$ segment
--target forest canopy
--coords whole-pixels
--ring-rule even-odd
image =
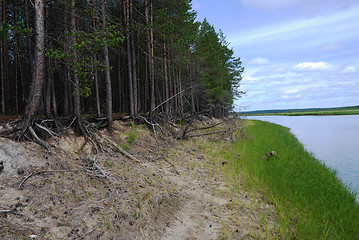
[[[106,118],[110,127],[113,114],[127,114],[135,118],[138,114],[145,115],[150,119],[159,115],[173,119],[179,119],[187,115],[205,112],[212,116],[224,116],[232,109],[234,99],[243,93],[238,90],[243,70],[240,59],[234,57],[234,53],[222,32],[217,32],[207,20],[196,22],[196,12],[192,9],[190,0],[116,0],[23,0],[0,0],[0,110],[3,115],[23,115],[23,131],[30,126],[36,114],[44,115],[48,118],[67,117],[76,117],[76,124],[81,124],[81,115],[87,114]]]

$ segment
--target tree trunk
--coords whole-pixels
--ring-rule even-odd
[[[112,115],[112,91],[111,84],[110,69],[109,58],[108,47],[106,44],[103,49],[104,58],[105,66],[105,74],[106,94],[106,116],[108,123],[108,128],[111,129],[112,127],[113,122]],[[103,33],[104,32],[106,31],[106,6],[107,2],[108,1],[105,0],[101,1],[101,9]]]
[[[47,75],[46,79],[47,79],[46,85],[45,98],[45,113],[47,118],[52,118],[51,109],[51,95],[52,91],[51,90],[52,86],[52,82],[50,78],[51,78],[51,72],[50,59],[48,59],[47,62],[48,63],[47,70]]]
[[[22,138],[25,133],[28,129],[32,125],[37,112],[41,96],[44,79],[45,59],[45,30],[44,1],[46,0],[34,0],[35,9],[35,13],[36,45],[35,49],[36,53],[35,58],[35,77],[32,82],[29,95],[28,100],[22,120],[21,129],[18,137]]]
[[[191,114],[193,115],[195,112],[194,94],[194,90],[192,74],[192,68],[191,64],[192,66],[191,56],[190,47],[188,50],[188,57],[189,61],[188,66],[188,73],[191,90],[190,92],[191,102]]]
[[[4,107],[3,112],[5,115],[5,112],[8,107],[8,105],[10,101],[10,88],[9,69],[9,62],[8,45],[8,41],[7,36],[4,36],[3,41],[3,59],[4,75],[5,79],[4,88],[6,89],[5,96],[6,94],[6,99],[4,102]],[[3,0],[3,4],[2,9],[3,9],[2,14],[2,20],[3,22],[7,22],[6,7],[6,2],[7,1]]]
[[[74,118],[76,118],[75,123],[76,124],[75,131],[77,133],[83,133],[82,130],[82,124],[81,109],[80,88],[80,84],[76,68],[74,71],[74,95],[73,110]],[[76,9],[75,0],[71,0],[71,28],[72,32],[76,32]],[[77,61],[76,56],[77,54],[75,49],[73,49],[73,55],[75,56],[75,60],[73,61]],[[71,40],[72,40],[72,44],[75,44],[75,37],[73,36]]]
[[[100,99],[99,91],[98,78],[97,62],[97,57],[95,54],[94,59],[94,63],[95,61],[94,68],[94,74],[95,92],[96,110],[96,115],[98,118],[101,117]],[[94,0],[92,1],[93,7],[93,28],[95,32],[96,26],[96,20],[97,16],[96,11],[96,0]]]
[[[55,83],[54,74],[51,70],[50,77],[50,82],[52,87],[51,88],[52,103],[53,107],[53,115],[56,119],[58,115],[57,110],[56,94],[55,87]]]
[[[5,116],[5,68],[4,61],[5,49],[4,41],[5,37],[0,39],[0,73],[1,101],[1,111]],[[6,0],[0,0],[0,28],[4,27],[3,26],[3,16],[5,11],[4,6],[4,1]]]
[[[153,117],[153,113],[155,108],[155,90],[154,69],[154,61],[153,40],[153,28],[152,30],[153,23],[152,2],[148,2],[152,0],[145,0],[145,17],[147,28],[147,47],[148,65],[150,82],[150,108],[149,115],[150,121]],[[151,7],[151,11],[150,13],[150,9]]]
[[[133,76],[132,69],[133,71],[132,62],[131,45],[130,34],[130,30],[129,25],[130,27],[130,20],[129,16],[130,12],[129,7],[130,9],[130,1],[132,0],[125,0],[127,1],[124,1],[125,8],[124,6],[125,14],[126,36],[127,40],[127,47],[128,67],[128,73],[129,93],[129,103],[130,117],[134,119],[135,113],[134,99],[133,88]]]
[[[180,117],[182,118],[184,116],[183,101],[182,85],[181,70],[182,69],[178,68],[178,80],[179,90],[178,88],[179,94],[179,105]]]
[[[165,85],[165,96],[164,100],[166,101],[168,98],[169,100],[169,92],[168,75],[167,58],[167,54],[166,45],[165,42],[163,46],[164,50],[164,67]],[[169,101],[166,102],[165,107],[165,111],[167,117],[169,114]]]
[[[121,68],[121,55],[119,52],[118,57],[118,111],[121,112],[122,112],[123,108],[123,93],[121,79],[122,81]]]
[[[132,69],[133,77],[132,79],[133,83],[132,82],[133,90],[133,99],[134,103],[133,104],[134,110],[134,114],[136,117],[138,110],[138,89],[137,84],[138,80],[136,60],[135,42],[134,40],[135,36],[132,30],[130,30],[131,34],[131,49],[132,59],[132,63],[133,71]],[[133,4],[132,0],[130,0],[130,16],[129,14],[130,23],[134,22],[133,21]]]

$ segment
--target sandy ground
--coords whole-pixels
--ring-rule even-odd
[[[264,202],[255,194],[249,194],[244,189],[235,191],[223,173],[222,168],[229,167],[213,160],[211,154],[203,150],[192,140],[181,142],[155,134],[143,127],[136,128],[137,139],[130,144],[126,140],[133,132],[127,122],[116,122],[114,133],[110,134],[105,131],[101,132],[139,159],[141,163],[134,162],[121,154],[104,147],[104,151],[99,155],[89,155],[86,151],[78,152],[84,140],[71,134],[60,139],[60,143],[49,141],[52,146],[52,154],[33,143],[19,143],[0,138],[0,160],[5,167],[0,173],[0,239],[157,239],[171,240],[182,239],[263,239],[274,237],[276,213],[274,207]],[[95,164],[104,172],[99,172]]]

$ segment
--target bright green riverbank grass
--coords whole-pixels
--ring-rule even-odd
[[[307,152],[294,136],[285,127],[266,122],[256,121],[249,121],[252,123],[246,127],[247,137],[234,143],[217,153],[228,160],[230,170],[227,174],[240,175],[249,191],[260,192],[265,200],[275,205],[278,212],[278,222],[276,228],[276,238],[281,239],[359,239],[359,207],[355,200],[355,195],[348,190],[337,178],[335,172],[326,167]],[[277,155],[268,160],[264,160],[265,152],[276,151]]]

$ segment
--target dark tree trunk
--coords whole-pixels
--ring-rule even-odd
[[[191,63],[192,65],[191,58],[191,53],[189,48],[188,51],[188,60],[189,58],[188,67],[188,73],[190,85],[191,91],[190,89],[191,105],[191,113],[192,115],[196,112],[195,111],[194,94],[192,72],[192,68]]]
[[[119,52],[118,57],[118,110],[120,113],[123,109],[123,94],[121,79],[122,81],[121,75],[122,77],[121,72],[121,55]]]
[[[77,133],[83,133],[82,130],[82,126],[81,107],[80,88],[80,84],[76,68],[74,71],[74,92],[73,113],[75,119],[76,117],[75,124],[76,124],[75,131]],[[71,0],[71,26],[72,32],[76,32],[76,7],[75,0]],[[73,55],[75,56],[75,60],[73,61],[77,61],[76,56],[77,54],[75,48],[73,51]],[[75,37],[73,36],[71,40],[72,40],[72,44],[75,44]]]
[[[9,69],[9,60],[8,45],[8,41],[7,36],[4,36],[3,41],[3,61],[5,82],[4,87],[6,90],[5,92],[6,98],[4,102],[3,113],[5,114],[6,109],[8,109],[8,105],[10,101],[10,88]],[[3,0],[3,4],[2,9],[3,9],[2,14],[2,20],[3,22],[7,22],[6,7],[6,2],[8,1]]]
[[[133,94],[133,102],[134,114],[136,117],[138,110],[138,89],[137,84],[138,80],[136,60],[136,54],[134,36],[133,30],[130,30],[131,47],[131,51],[132,57],[131,55],[132,60],[132,64],[133,70],[132,69],[133,76],[132,80]],[[132,0],[130,0],[130,5],[129,10],[130,8],[129,20],[131,24],[133,21],[133,4]]]
[[[166,44],[164,43],[164,67],[165,85],[165,96],[164,101],[166,101],[165,106],[165,111],[166,115],[169,115],[169,101],[166,100],[169,99],[169,91],[168,78],[167,55]]]
[[[5,48],[4,41],[5,37],[0,39],[0,73],[1,101],[1,111],[5,116],[5,66],[4,62],[5,54]],[[4,1],[6,0],[0,0],[0,28],[4,27],[3,26],[3,18],[5,10],[4,7],[5,3]]]
[[[56,94],[55,85],[54,73],[51,70],[50,75],[51,92],[52,99],[51,99],[52,101],[53,111],[53,115],[56,119],[58,115],[57,110]]]
[[[35,10],[35,27],[36,31],[35,64],[35,77],[32,82],[29,95],[28,100],[22,120],[20,133],[17,137],[22,138],[24,134],[28,129],[32,125],[36,115],[40,101],[44,79],[45,59],[45,31],[44,24],[45,26],[44,5],[44,0],[34,0]]]
[[[46,84],[45,99],[45,113],[47,118],[52,118],[51,109],[51,92],[52,94],[51,87],[52,89],[51,72],[50,61],[48,58],[47,64],[48,62],[47,70],[47,74],[46,78],[47,80]]]
[[[145,17],[147,28],[147,47],[148,65],[150,82],[150,105],[149,118],[151,119],[153,118],[153,114],[155,107],[155,90],[154,69],[154,62],[153,41],[153,30],[152,28],[153,24],[152,3],[153,2],[148,2],[152,0],[145,0]]]
[[[127,40],[127,47],[128,67],[128,74],[129,94],[129,103],[130,117],[134,119],[135,113],[134,99],[133,84],[133,74],[132,69],[133,71],[132,63],[131,44],[130,36],[131,38],[130,29],[130,2],[132,0],[126,0],[127,1],[124,1],[125,8],[124,6],[125,14],[126,36]]]
[[[99,89],[98,78],[98,70],[96,64],[97,66],[97,56],[94,56],[94,63],[95,61],[94,68],[94,74],[95,92],[96,110],[96,114],[98,118],[101,117],[100,99]],[[93,7],[93,28],[95,31],[96,27],[96,20],[97,16],[96,9],[96,0],[94,0],[92,1]]]
[[[106,116],[108,123],[108,128],[111,129],[113,124],[112,111],[112,91],[111,82],[110,69],[109,58],[108,47],[106,44],[103,49],[105,69],[105,74],[106,94]],[[106,29],[106,8],[107,2],[108,1],[105,0],[101,1],[101,8],[102,24],[103,30],[105,33]]]

